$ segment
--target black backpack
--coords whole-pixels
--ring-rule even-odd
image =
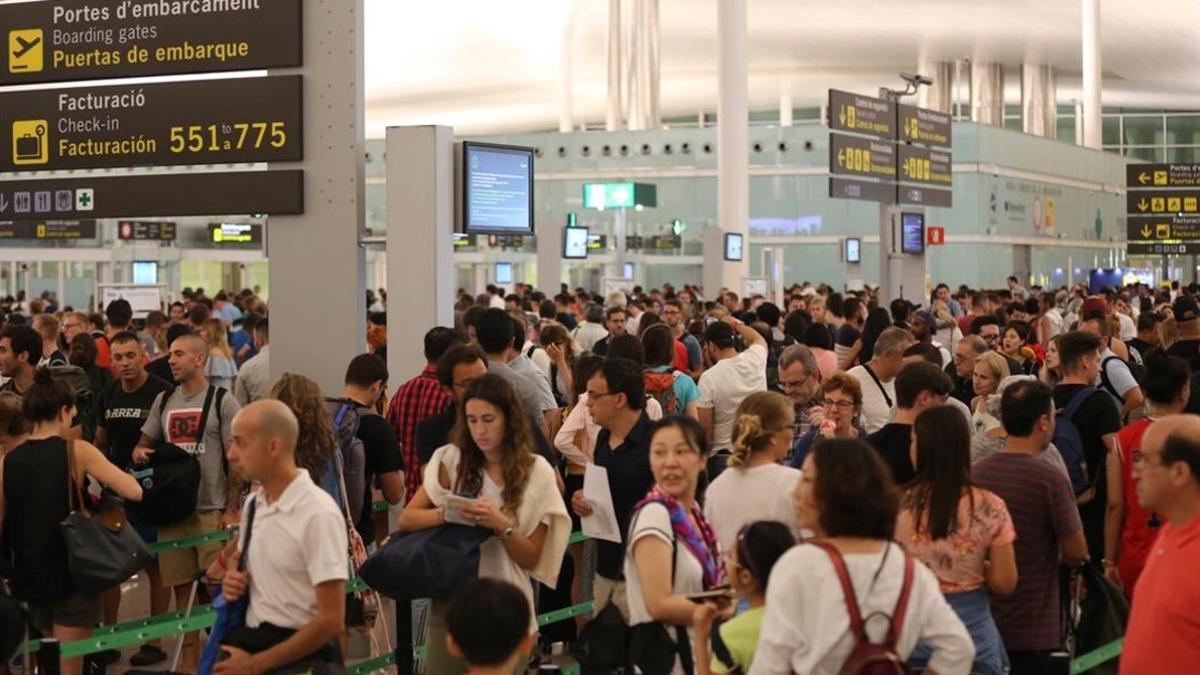
[[[195,512],[201,477],[201,470],[198,455],[189,452],[178,446],[164,441],[155,451],[146,464],[130,466],[128,471],[143,488],[142,502],[128,504],[127,508],[131,509],[140,522],[150,526],[168,525],[179,521]],[[210,385],[206,394],[198,428],[200,436],[198,443],[202,444],[210,410],[215,406],[219,425],[223,425],[221,418],[221,408],[226,389]],[[174,390],[162,393],[159,408],[159,417],[161,421],[167,403]],[[223,443],[221,453],[224,458]]]

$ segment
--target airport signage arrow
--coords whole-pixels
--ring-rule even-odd
[[[950,186],[952,182],[952,163],[950,151],[937,150],[916,146],[900,144],[898,155],[898,181],[907,182],[936,186]]]
[[[1200,214],[1195,215],[1134,216],[1127,217],[1127,240],[1132,241],[1168,241],[1189,240],[1200,241]]]
[[[1130,164],[1126,166],[1126,184],[1129,189],[1134,190],[1161,188],[1189,187],[1200,188],[1200,164],[1172,164],[1154,163],[1152,164]]]
[[[891,181],[896,178],[896,145],[889,141],[875,140],[830,132],[830,173],[876,178]]]
[[[885,139],[892,140],[896,138],[896,104],[884,99],[864,96],[838,90],[830,89],[828,111],[830,129],[835,130],[870,135]]]
[[[835,198],[871,201],[887,204],[896,203],[896,191],[894,183],[883,183],[832,177],[829,180],[829,197]]]
[[[1180,215],[1200,213],[1200,189],[1167,189],[1154,191],[1144,190],[1127,190],[1127,213],[1134,215],[1152,215],[1173,214]]]
[[[949,114],[936,111],[903,104],[897,105],[898,113],[899,139],[905,141],[945,148],[950,148],[952,144],[952,122]]]

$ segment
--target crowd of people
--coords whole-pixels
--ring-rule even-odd
[[[0,338],[3,557],[11,593],[31,606],[37,629],[68,641],[116,620],[120,591],[84,592],[73,582],[58,525],[72,509],[60,486],[88,476],[126,500],[130,522],[147,542],[198,536],[240,523],[238,538],[162,553],[146,567],[152,614],[194,603],[198,577],[217,583],[229,601],[249,595],[248,630],[230,636],[216,672],[261,672],[302,661],[341,663],[351,613],[345,591],[355,539],[373,549],[391,533],[372,503],[403,505],[395,531],[412,534],[462,521],[484,530],[476,579],[431,604],[424,670],[428,674],[521,672],[540,652],[536,614],[591,598],[594,616],[566,626],[577,658],[589,668],[639,667],[642,673],[855,673],[874,657],[937,673],[1053,673],[1101,635],[1125,636],[1121,673],[1173,672],[1200,656],[1188,562],[1200,559],[1200,375],[1200,310],[1196,288],[1026,289],[1014,278],[996,291],[938,286],[920,305],[803,283],[776,304],[723,289],[710,299],[691,285],[598,296],[581,289],[549,296],[525,285],[457,297],[454,326],[431,327],[421,347],[426,366],[389,394],[385,297],[370,295],[367,351],[348,362],[343,390],[327,397],[302,373],[270,378],[267,308],[254,292],[195,294],[134,324],[128,302],[114,301],[101,316],[72,312],[9,315]],[[144,478],[177,449],[199,466],[196,494],[183,515],[162,523],[150,505],[163,502]],[[611,509],[621,536],[569,544],[570,533]],[[162,644],[147,642],[130,661],[142,667],[166,660]],[[195,634],[184,640],[184,669],[195,666],[201,644]],[[608,487],[603,499],[584,486],[599,469]],[[1128,612],[1089,611],[1102,596]]]

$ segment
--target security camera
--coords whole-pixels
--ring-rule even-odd
[[[923,75],[905,72],[900,74],[901,78],[912,85],[917,86],[923,85],[930,86],[933,84],[933,79]]]

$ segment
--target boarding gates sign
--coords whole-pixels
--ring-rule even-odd
[[[1176,255],[1200,253],[1200,164],[1135,163],[1126,166],[1127,250],[1127,255]]]
[[[8,46],[0,60],[0,85],[207,72],[250,70],[301,65],[301,0],[58,0],[0,5],[0,39]]]

